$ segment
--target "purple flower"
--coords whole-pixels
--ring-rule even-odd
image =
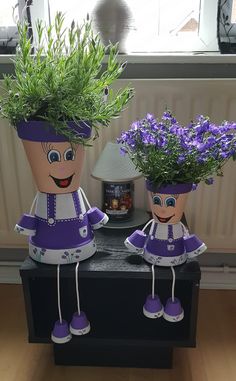
[[[214,181],[214,179],[213,178],[209,178],[205,180],[205,183],[208,185],[212,185]]]
[[[137,121],[133,122],[131,126],[131,130],[137,130],[139,127],[139,123],[140,122]]]
[[[210,174],[214,175],[220,173],[222,165],[232,156],[235,156],[236,150],[236,123],[224,122],[218,126],[211,122],[209,118],[199,115],[196,121],[184,126],[180,125],[172,115],[170,111],[166,110],[160,120],[156,119],[153,114],[147,113],[145,118],[132,123],[128,131],[122,132],[118,142],[124,144],[120,151],[122,155],[128,153],[131,159],[139,170],[148,178],[154,181],[158,178],[158,184],[168,182],[168,177],[171,184],[180,182],[180,171],[181,173],[181,181],[192,182],[198,183],[206,178]],[[205,182],[209,183],[212,181],[210,176]]]
[[[121,148],[120,146],[120,152],[121,156],[125,156],[127,152],[127,149],[126,148],[122,146]]]
[[[185,156],[183,155],[179,155],[178,160],[177,158],[177,163],[180,164],[182,164],[185,160]]]
[[[154,116],[152,114],[148,113],[146,116],[147,120],[149,121],[153,121],[154,120]]]

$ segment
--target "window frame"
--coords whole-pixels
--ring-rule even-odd
[[[126,54],[137,54],[139,53],[148,55],[153,53],[176,52],[194,52],[198,51],[200,52],[209,51],[214,52],[218,51],[217,32],[217,0],[200,0],[201,4],[199,21],[200,19],[199,31],[198,35],[181,33],[178,37],[173,36],[169,37],[163,36],[153,36],[151,43],[146,40],[140,44],[140,33],[142,32],[137,33],[137,40],[140,47],[133,48],[135,41],[132,46],[131,38],[127,37],[127,45]],[[155,0],[155,11],[157,10],[160,4],[161,0]],[[126,0],[129,7],[128,1],[130,0]],[[131,31],[133,27],[131,24]]]
[[[200,22],[198,35],[187,34],[183,33],[177,37],[173,36],[169,38],[165,37],[153,37],[154,42],[152,46],[148,46],[148,43],[143,47],[132,49],[128,49],[127,54],[138,54],[140,53],[148,56],[153,53],[165,53],[169,52],[173,53],[190,52],[188,53],[201,52],[214,52],[218,51],[217,32],[217,0],[201,0]],[[50,0],[33,0],[33,4],[30,6],[30,10],[33,33],[35,36],[35,22],[37,19],[41,19],[48,23],[50,22],[50,13],[49,8]],[[19,0],[19,17],[21,22],[27,16],[23,10],[25,6],[25,0]],[[0,40],[1,38],[1,27],[0,29]],[[235,25],[235,32],[236,30],[236,23]],[[232,4],[232,0],[228,0],[230,1]],[[15,31],[17,30],[15,26]]]

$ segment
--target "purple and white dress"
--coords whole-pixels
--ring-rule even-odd
[[[145,260],[150,263],[159,266],[166,266],[170,267],[182,264],[188,259],[200,255],[206,248],[205,244],[194,235],[189,235],[187,230],[181,222],[173,224],[160,223],[153,220],[152,219],[149,234],[146,235],[143,231],[137,230],[125,240],[125,244],[130,251],[134,251],[143,254]]]
[[[108,216],[97,208],[92,208],[87,211],[86,210],[81,189],[72,193],[62,194],[50,194],[38,192],[36,197],[35,216],[24,214],[21,219],[16,225],[15,229],[18,233],[28,235],[29,237],[29,254],[35,260],[43,263],[54,264],[65,264],[79,262],[92,256],[96,251],[96,245],[93,230],[100,228],[108,222]]]

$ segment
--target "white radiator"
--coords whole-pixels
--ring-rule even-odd
[[[133,120],[144,117],[147,112],[160,116],[166,107],[170,108],[181,123],[187,123],[198,114],[208,115],[217,123],[225,119],[236,121],[236,79],[169,79],[167,80],[123,80],[117,81],[116,87],[127,84],[134,86],[136,93],[135,97],[119,119],[114,120],[109,128],[103,130],[92,148],[87,148],[86,159],[82,179],[82,185],[91,203],[99,206],[101,202],[101,183],[91,178],[90,173],[100,153],[107,141],[114,141],[120,134],[121,130],[127,129]],[[201,184],[196,191],[190,195],[187,207],[186,214],[191,231],[199,235],[206,243],[210,251],[230,253],[236,251],[236,163],[231,162],[225,168],[224,177],[216,180],[214,185],[208,186]],[[28,211],[35,193],[35,187],[23,149],[14,129],[10,128],[6,121],[0,121],[0,247],[22,247],[27,244],[25,239],[13,232],[13,228],[22,213]],[[135,181],[135,202],[137,207],[146,209],[147,205],[143,179]]]

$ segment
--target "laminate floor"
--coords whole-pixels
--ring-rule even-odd
[[[22,289],[21,285],[8,285],[0,284],[0,381],[88,381],[236,381],[236,291],[201,290],[200,294],[197,339],[197,348],[182,348],[174,350],[174,367],[170,370],[121,368],[73,367],[54,366],[52,346],[45,344],[28,344],[27,339],[27,332]]]

